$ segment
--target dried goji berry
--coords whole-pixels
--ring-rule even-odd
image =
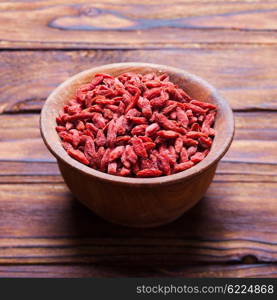
[[[84,151],[85,156],[88,158],[91,157],[89,158],[94,158],[96,154],[95,146],[94,141],[91,137],[87,137],[86,140]]]
[[[147,151],[154,149],[152,148],[155,148],[156,144],[152,142],[146,142],[145,141],[144,146]]]
[[[208,114],[207,115],[204,120],[202,126],[202,132],[208,135],[210,130],[210,128],[214,121],[215,114],[216,113],[212,112]]]
[[[193,123],[191,127],[191,131],[201,131],[201,125],[200,127],[199,123]]]
[[[116,137],[116,144],[118,145],[122,144],[126,144],[131,138],[131,136],[120,136]]]
[[[115,123],[115,127],[117,134],[122,135],[124,135],[127,129],[127,119],[123,115],[121,116],[117,119]]]
[[[152,115],[152,109],[150,103],[151,102],[147,99],[142,97],[140,97],[138,101],[138,105],[139,107],[142,111],[142,113],[145,117],[150,118]]]
[[[188,133],[187,131],[186,137],[189,138],[196,139],[204,136],[205,138],[206,134],[205,133],[196,131],[189,131]]]
[[[62,141],[62,145],[65,150],[68,151],[69,149],[73,149],[73,147],[70,143]]]
[[[139,177],[156,177],[161,175],[163,173],[160,170],[156,169],[144,169],[142,170],[137,172],[136,175]]]
[[[97,134],[98,130],[98,128],[93,124],[88,122],[86,123],[86,127],[89,131],[90,130],[95,134]]]
[[[63,126],[56,126],[56,131],[59,132],[64,131],[67,129]]]
[[[139,140],[140,139],[144,142],[148,142],[152,143],[154,141],[148,136],[139,136]]]
[[[158,158],[158,162],[159,168],[163,173],[165,175],[170,175],[171,171],[169,158],[168,156],[163,154],[160,154],[156,157]]]
[[[190,157],[192,158],[190,158],[193,163],[197,163],[201,161],[205,158],[206,154],[205,156],[206,153],[202,152],[197,152],[192,156]]]
[[[116,160],[118,158],[120,158],[124,151],[124,146],[118,146],[115,148],[110,152],[109,159],[110,162]]]
[[[70,131],[72,134],[72,144],[76,149],[78,145],[79,145],[80,141],[79,131],[76,129],[71,129]]]
[[[177,158],[177,154],[175,150],[173,145],[170,145],[167,150],[169,159],[170,160],[170,164],[174,166],[176,164]]]
[[[106,138],[103,132],[103,130],[99,129],[96,136],[95,142],[98,147],[103,146],[105,146],[106,142]]]
[[[115,120],[111,120],[109,123],[107,131],[107,142],[109,147],[113,147],[114,144],[116,140],[117,133],[115,124]]]
[[[189,120],[187,116],[186,112],[179,107],[176,108],[176,114],[177,120],[178,120],[180,125],[184,127],[187,127],[189,122]]]
[[[208,137],[200,137],[199,140],[199,145],[200,145],[204,148],[210,149],[209,148],[211,147],[212,143],[212,139]]]
[[[180,153],[180,162],[185,162],[189,160],[188,155],[187,149],[183,147]]]
[[[148,123],[146,118],[144,117],[132,117],[132,116],[127,118],[130,120],[135,124],[146,124]]]
[[[125,167],[121,168],[121,169],[117,174],[117,175],[124,176],[129,176],[131,172],[132,171],[128,168]]]
[[[151,106],[154,107],[163,107],[166,103],[168,99],[168,94],[162,90],[160,96],[158,97],[156,97],[151,100],[150,101]]]
[[[180,153],[183,146],[183,139],[182,137],[178,137],[175,141],[175,151],[178,153]]]
[[[200,107],[196,105],[189,103],[182,103],[182,107],[185,109],[188,109],[192,111],[193,112],[201,114],[205,114],[207,110]]]
[[[141,169],[148,169],[152,168],[152,163],[151,159],[146,158],[142,158],[144,159],[141,159]]]
[[[190,146],[187,150],[188,156],[190,157],[196,153],[197,151],[197,147],[195,146]]]
[[[104,118],[101,113],[93,113],[93,115],[92,119],[96,127],[100,128],[100,129],[104,128],[106,124],[106,120]]]
[[[148,156],[146,149],[142,141],[138,138],[132,138],[131,140],[133,147],[135,153],[139,156],[145,158]]]
[[[121,161],[125,168],[126,167],[128,169],[130,169],[131,165],[130,161],[127,159],[126,148],[125,148],[123,153],[121,157]]]
[[[192,167],[195,164],[191,161],[186,161],[188,162],[183,162],[175,165],[174,167],[174,171],[175,173],[183,171]]]
[[[185,137],[183,137],[183,144],[185,144],[187,146],[194,146],[198,145],[198,141],[191,138]]]
[[[126,151],[126,156],[127,160],[129,160],[132,164],[136,164],[138,159],[138,158],[132,146],[128,145],[126,147],[125,153]]]
[[[84,122],[80,120],[79,120],[76,126],[76,129],[80,131],[84,130],[85,128]]]
[[[108,173],[112,175],[116,175],[117,171],[117,164],[116,162],[112,162],[108,164]]]
[[[196,100],[191,100],[190,103],[192,104],[200,107],[206,109],[216,110],[216,106],[210,103],[200,101]]]
[[[100,164],[100,169],[103,171],[105,171],[109,162],[110,158],[111,149],[107,148],[103,156],[102,157]]]
[[[90,164],[89,163],[89,161],[84,154],[84,153],[79,150],[71,148],[67,150],[67,153],[72,157],[82,163],[86,165]]]
[[[167,106],[162,110],[162,113],[166,115],[167,114],[173,111],[177,106],[177,102],[174,101],[174,103]]]
[[[160,126],[156,123],[152,123],[151,125],[147,126],[147,128],[145,130],[145,134],[149,136],[151,136],[158,132],[160,128]]]
[[[157,134],[157,135],[166,139],[173,139],[178,137],[180,135],[177,132],[169,130],[160,130],[162,131],[158,131]]]
[[[153,88],[148,90],[144,93],[144,97],[148,99],[149,100],[158,96],[160,96],[161,92],[161,89],[159,88]]]

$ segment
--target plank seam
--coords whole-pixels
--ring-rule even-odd
[[[167,44],[157,43],[157,46],[149,46],[145,45],[135,47],[131,45],[129,46],[119,46],[100,44],[99,46],[95,46],[96,42],[94,45],[85,47],[86,46],[78,47],[79,46],[73,47],[14,47],[9,47],[5,48],[5,47],[0,48],[0,52],[5,51],[65,51],[81,51],[92,50],[98,51],[96,50],[107,51],[114,50],[121,51],[119,50],[126,51],[130,51],[143,50],[147,51],[158,50],[181,50],[188,47],[196,48],[207,45],[212,46],[230,46],[234,48],[241,46],[258,46],[262,47],[266,46],[270,46],[274,47],[277,46],[277,42],[243,42],[239,43],[225,42],[203,42],[197,43],[183,42],[176,44],[178,46],[167,46]],[[57,44],[61,44],[63,42],[57,42]],[[0,40],[0,45],[2,41],[4,40]]]

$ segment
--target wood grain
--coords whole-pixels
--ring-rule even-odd
[[[168,268],[134,267],[130,268],[126,267],[99,266],[91,264],[85,264],[81,265],[10,265],[0,266],[0,277],[11,278],[17,277],[48,278],[85,278],[89,277],[106,278],[131,277],[164,277],[199,278],[209,277],[218,278],[222,277],[225,278],[241,278],[245,277],[249,278],[253,277],[255,278],[259,277],[266,278],[266,277],[273,278],[277,277],[277,266],[274,264],[263,264],[241,265],[207,265],[185,266],[177,268]]]
[[[19,2],[8,2],[0,3],[0,32],[2,48],[120,48],[140,48],[181,47],[185,44],[194,43],[276,43],[277,31],[276,13],[277,5],[275,1],[226,2],[222,1],[195,1],[191,2],[179,1],[171,1],[167,4],[163,4],[157,1],[131,1],[127,3],[123,1],[97,1],[92,4],[82,0],[71,2],[63,1]]]
[[[126,228],[110,224],[97,217],[73,198],[64,184],[2,184],[0,190],[0,225],[1,229],[0,242],[0,263],[28,264],[47,263],[111,263],[123,265],[133,264],[146,265],[175,265],[206,262],[212,263],[221,262],[239,262],[246,257],[253,256],[259,261],[266,262],[277,262],[276,226],[277,218],[276,183],[264,183],[260,186],[255,183],[214,182],[209,189],[204,199],[177,221],[166,226],[154,229],[143,230]]]
[[[46,98],[55,87],[69,77],[81,71],[92,67],[114,62],[138,61],[156,63],[167,63],[172,66],[181,68],[202,77],[218,88],[222,96],[226,98],[234,110],[277,110],[277,98],[276,77],[277,61],[273,59],[277,50],[276,46],[262,46],[258,47],[240,46],[226,46],[202,46],[195,48],[188,48],[181,50],[172,50],[148,51],[144,50],[130,51],[28,51],[0,51],[0,112],[39,111]],[[243,57],[243,65],[241,62]]]

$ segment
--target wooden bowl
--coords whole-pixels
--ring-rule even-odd
[[[74,195],[85,205],[97,214],[107,220],[115,223],[133,227],[154,227],[173,221],[197,203],[205,193],[213,178],[218,162],[227,151],[233,138],[234,130],[234,123],[232,111],[226,101],[219,96],[214,88],[201,79],[180,69],[173,68],[168,66],[143,63],[117,63],[93,68],[80,73],[68,79],[53,91],[46,101],[41,113],[41,133],[47,147],[57,159],[60,170],[67,185]],[[93,169],[80,163],[69,156],[63,148],[58,135],[55,130],[56,123],[55,119],[64,104],[68,102],[80,85],[89,82],[96,73],[107,73],[115,76],[128,71],[143,73],[153,72],[160,73],[167,72],[170,76],[170,80],[182,87],[189,95],[196,99],[217,104],[218,110],[215,125],[216,135],[210,152],[205,159],[193,167],[180,173],[162,177],[152,178],[132,178],[110,175]]]

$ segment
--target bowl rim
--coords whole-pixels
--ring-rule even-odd
[[[216,163],[222,158],[229,148],[233,139],[235,127],[233,113],[227,101],[219,95],[216,89],[206,81],[199,77],[184,70],[166,65],[135,62],[128,62],[126,63],[116,63],[97,66],[78,73],[69,78],[56,87],[48,97],[43,106],[40,117],[40,131],[45,144],[51,153],[55,156],[59,163],[61,161],[70,167],[75,169],[87,175],[99,180],[109,182],[114,184],[150,187],[154,185],[169,184],[175,183],[189,179],[200,174]],[[148,67],[153,69],[167,71],[180,74],[189,80],[201,85],[210,92],[210,96],[220,104],[224,117],[226,137],[219,151],[215,152],[213,146],[207,156],[200,162],[191,168],[175,174],[165,176],[149,178],[125,177],[108,174],[94,169],[79,162],[68,155],[62,146],[59,139],[54,139],[51,137],[51,133],[55,132],[58,138],[55,128],[50,128],[48,120],[48,112],[51,108],[51,103],[54,101],[61,91],[65,89],[79,79],[87,75],[99,73],[105,73],[105,69],[113,69],[128,68],[130,67]]]

